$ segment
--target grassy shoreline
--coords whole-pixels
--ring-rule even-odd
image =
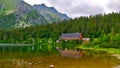
[[[120,49],[112,48],[105,48],[97,47],[99,48],[91,47],[78,46],[77,48],[86,49],[94,50],[103,51],[107,51],[108,53],[115,54],[119,54],[120,56]]]

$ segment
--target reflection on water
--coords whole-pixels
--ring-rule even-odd
[[[110,56],[111,55],[106,52],[102,51],[85,50],[84,50],[83,51],[84,54],[83,57],[78,59],[74,58],[62,57],[58,52],[56,53],[51,53],[47,54],[41,53],[26,53],[28,52],[24,53],[4,53],[6,54],[0,53],[1,54],[0,57],[0,68],[47,68],[51,65],[54,65],[55,68],[111,68],[115,66],[120,65],[120,60],[117,59],[117,58]]]

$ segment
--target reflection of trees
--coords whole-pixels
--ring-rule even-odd
[[[107,64],[105,63],[110,64],[108,63],[118,62],[116,61],[117,59],[117,58],[112,56],[110,56],[112,55],[104,51],[100,51],[90,50],[84,50],[84,57],[89,59],[93,61],[94,62],[99,63],[103,63]]]
[[[86,56],[95,57],[108,56],[110,55],[106,53],[108,52],[102,51],[90,50],[84,50],[84,53]]]

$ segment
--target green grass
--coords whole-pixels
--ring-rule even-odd
[[[87,49],[94,50],[103,51],[107,51],[109,53],[116,54],[120,54],[120,49],[112,48],[106,48],[96,47],[98,48],[94,47],[86,47],[82,45],[83,46],[79,46],[76,48]]]

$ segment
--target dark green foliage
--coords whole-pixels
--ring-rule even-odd
[[[103,43],[99,45],[100,47],[107,48],[120,48],[120,42],[108,42],[110,43],[106,42],[108,43]]]
[[[37,44],[38,46],[40,41],[42,38],[42,43],[44,43],[44,44],[48,42],[48,39],[52,39],[53,41],[51,42],[56,42],[57,38],[58,40],[59,38],[62,33],[72,33],[81,32],[83,35],[83,37],[88,37],[93,39],[90,43],[94,45],[103,44],[106,43],[113,42],[120,42],[119,39],[120,41],[120,18],[119,20],[120,16],[120,13],[111,13],[113,14],[103,15],[99,15],[87,17],[82,17],[68,20],[68,21],[65,20],[60,23],[56,23],[48,24],[44,25],[34,26],[23,28],[11,30],[0,30],[0,42],[3,43],[25,43],[29,44],[33,43]],[[74,44],[72,43],[77,43],[79,42],[70,41],[69,43]],[[31,17],[29,16],[31,20],[32,16],[34,17],[34,14],[31,13]],[[115,48],[119,47],[116,43],[115,46],[113,45]],[[64,43],[60,45],[64,46],[66,44]],[[33,39],[35,39],[35,42],[33,42],[32,38]],[[15,22],[12,22],[13,20],[10,21],[13,23]],[[112,45],[112,43],[111,43],[110,48]],[[72,45],[69,47],[72,48]],[[67,44],[66,47],[68,47]],[[103,45],[99,45],[101,46]],[[47,40],[44,40],[45,39]],[[106,44],[105,45],[106,47]]]

